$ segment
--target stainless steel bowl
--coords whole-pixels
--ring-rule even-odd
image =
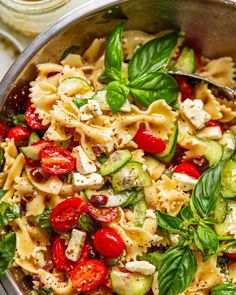
[[[32,80],[36,75],[36,64],[50,61],[55,62],[59,61],[64,50],[72,45],[80,45],[82,52],[92,39],[96,37],[107,35],[118,22],[123,21],[127,22],[126,29],[139,29],[148,32],[155,32],[166,28],[181,29],[186,32],[190,43],[205,55],[211,57],[230,55],[236,60],[236,39],[235,35],[236,27],[236,5],[235,1],[219,0],[112,0],[98,0],[93,2],[89,2],[85,5],[62,18],[56,23],[50,27],[32,42],[22,53],[10,69],[0,84],[0,120],[8,118],[21,109],[22,103],[16,95],[18,89],[25,83]],[[19,276],[19,272],[13,272],[9,273],[2,280],[3,285],[9,295],[22,294],[28,294],[27,285]]]

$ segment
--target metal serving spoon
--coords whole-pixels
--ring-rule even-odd
[[[221,86],[216,83],[212,81],[207,78],[194,74],[185,73],[177,71],[177,72],[172,71],[168,71],[168,74],[175,76],[175,75],[187,77],[193,80],[203,81],[208,83],[213,86],[214,89],[218,91],[218,93],[223,95],[226,96],[229,100],[233,100],[236,101],[236,89],[234,89],[230,87],[225,86]]]

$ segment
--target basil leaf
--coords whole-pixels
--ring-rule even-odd
[[[0,240],[0,276],[4,274],[5,272],[10,266],[15,255],[16,247],[16,234],[12,232],[13,233],[9,233],[4,239]]]
[[[193,218],[193,214],[191,210],[190,206],[187,206],[183,208],[180,213],[183,220],[188,220],[192,218]]]
[[[122,106],[126,100],[129,92],[129,90],[125,85],[121,84],[117,81],[113,81],[108,84],[107,89],[106,87],[107,92],[106,99],[107,97],[107,102],[112,112],[112,113],[116,113]]]
[[[0,189],[0,201],[2,199],[4,195],[9,191],[7,190]]]
[[[82,106],[87,104],[88,103],[88,99],[84,98],[80,98],[78,97],[74,99],[73,102],[78,108],[82,107]]]
[[[50,210],[44,210],[41,214],[37,215],[34,217],[34,221],[39,224],[41,228],[51,229],[50,218],[52,212],[51,208]]]
[[[112,72],[109,71],[111,70],[121,72],[122,62],[122,40],[121,42],[124,25],[125,24],[119,24],[119,25],[115,27],[115,28],[108,37],[106,53],[105,54],[105,71],[99,76],[98,80],[103,83],[105,82],[106,83],[112,81],[113,79],[114,81]]]
[[[38,291],[35,290],[31,291],[31,295],[53,295],[53,290],[54,289],[45,287],[43,288]]]
[[[154,252],[150,253],[145,254],[147,255],[142,256],[140,260],[145,260],[152,264],[157,268],[155,269],[159,269],[160,263],[163,257],[163,253],[157,252]]]
[[[163,69],[167,64],[172,53],[176,46],[178,39],[178,33],[174,32],[161,37],[156,38],[146,43],[137,50],[131,59],[129,63],[128,72],[128,76],[131,82],[132,81],[144,74],[151,72],[155,72]]]
[[[72,46],[66,49],[62,55],[61,60],[65,59],[66,58],[68,54],[75,54],[79,52],[80,48],[80,46],[72,45]]]
[[[211,256],[217,254],[219,249],[219,242],[216,234],[209,226],[205,225],[199,225],[197,229],[197,235],[199,239],[199,242],[201,242],[201,248],[198,247],[202,252],[204,260],[206,260]]]
[[[222,284],[214,287],[212,288],[210,294],[213,295],[235,295],[236,293],[236,288],[233,284],[227,283],[226,284]]]
[[[147,107],[153,102],[160,99],[163,99],[169,104],[173,103],[176,99],[178,94],[178,85],[174,78],[164,73],[156,72],[152,72],[143,75],[139,77],[133,81],[128,85],[130,89],[130,95],[139,103]]]
[[[222,170],[224,163],[225,162],[221,161],[215,166],[214,166],[208,170],[204,173],[203,173],[195,186],[191,196],[191,202],[190,202],[192,211],[196,211],[197,210],[203,217],[207,217],[210,213],[211,211],[214,207],[218,197],[219,191],[220,193],[221,180],[221,176]]]
[[[97,222],[88,214],[82,214],[84,215],[80,216],[79,221],[78,219],[79,224],[82,229],[83,230],[87,232],[94,233],[98,228],[98,224],[99,226],[98,222]]]
[[[158,277],[159,295],[165,295],[167,294],[176,295],[184,291],[189,285],[194,277],[197,270],[197,261],[195,256],[192,250],[188,247],[183,247],[178,246],[171,248],[165,252],[162,260],[161,261],[158,273]]]
[[[7,225],[9,221],[11,221],[19,217],[20,215],[20,208],[18,205],[10,203],[2,202],[0,204],[0,228]]]
[[[174,216],[172,216],[157,210],[155,213],[156,213],[157,218],[158,222],[158,226],[162,227],[164,229],[168,230],[169,232],[178,233],[179,231],[180,224],[182,223],[182,220]]]
[[[17,114],[19,115],[15,115],[13,118],[13,124],[16,126],[26,126],[25,115],[23,114]]]

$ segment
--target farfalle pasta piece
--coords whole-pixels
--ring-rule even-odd
[[[210,89],[209,89],[207,84],[205,83],[201,83],[196,86],[195,95],[197,99],[201,99],[203,101],[204,105],[204,110],[210,115],[212,120],[218,120],[222,118],[221,107],[220,109],[220,104],[215,97]]]
[[[4,153],[5,162],[3,170],[3,172],[8,172],[10,168],[13,164],[15,160],[18,155],[18,153],[13,137],[12,139],[6,138],[6,140],[5,141],[1,143],[1,148],[3,149]]]
[[[101,57],[105,50],[106,39],[104,38],[97,38],[95,39],[94,39],[90,46],[88,48],[83,55],[83,58],[89,63],[93,63],[99,59]]]
[[[204,67],[200,68],[199,73],[202,76],[206,77],[220,85],[232,87],[235,87],[235,83],[234,79],[235,75],[235,66],[233,61],[231,57],[221,57],[221,58],[210,60]]]
[[[84,65],[81,55],[77,54],[73,54],[71,53],[67,55],[61,62],[61,64],[65,65],[69,65],[70,67],[74,67],[78,68],[83,66]]]
[[[218,101],[220,104],[220,109],[222,116],[223,117],[218,120],[221,122],[226,123],[231,121],[236,118],[236,102],[225,99],[219,99],[218,97]]]
[[[188,134],[184,134],[186,135],[182,137],[180,141],[178,141],[178,144],[185,149],[186,149],[184,157],[185,160],[187,160],[200,157],[204,155],[207,148],[208,148],[207,143],[194,136]]]

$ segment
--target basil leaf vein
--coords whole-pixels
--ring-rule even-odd
[[[129,89],[123,84],[117,81],[111,81],[106,88],[107,92],[106,99],[107,97],[107,102],[112,112],[115,113],[120,109],[126,100],[129,92]]]
[[[50,218],[52,211],[51,209],[47,209],[49,210],[44,210],[41,214],[37,215],[34,217],[34,221],[39,224],[41,228],[51,229]]]
[[[4,239],[0,240],[0,276],[4,274],[5,272],[10,266],[12,262],[15,255],[16,247],[16,234],[12,232],[13,233],[9,233]]]
[[[214,295],[235,295],[236,293],[236,288],[233,284],[227,283],[225,284],[223,284],[216,286],[215,287],[211,289],[211,293],[209,294]]]
[[[156,213],[157,218],[158,222],[158,226],[159,226],[169,231],[170,232],[174,233],[178,233],[179,231],[180,224],[182,223],[182,220],[177,217],[173,216],[167,214],[157,210]]]

